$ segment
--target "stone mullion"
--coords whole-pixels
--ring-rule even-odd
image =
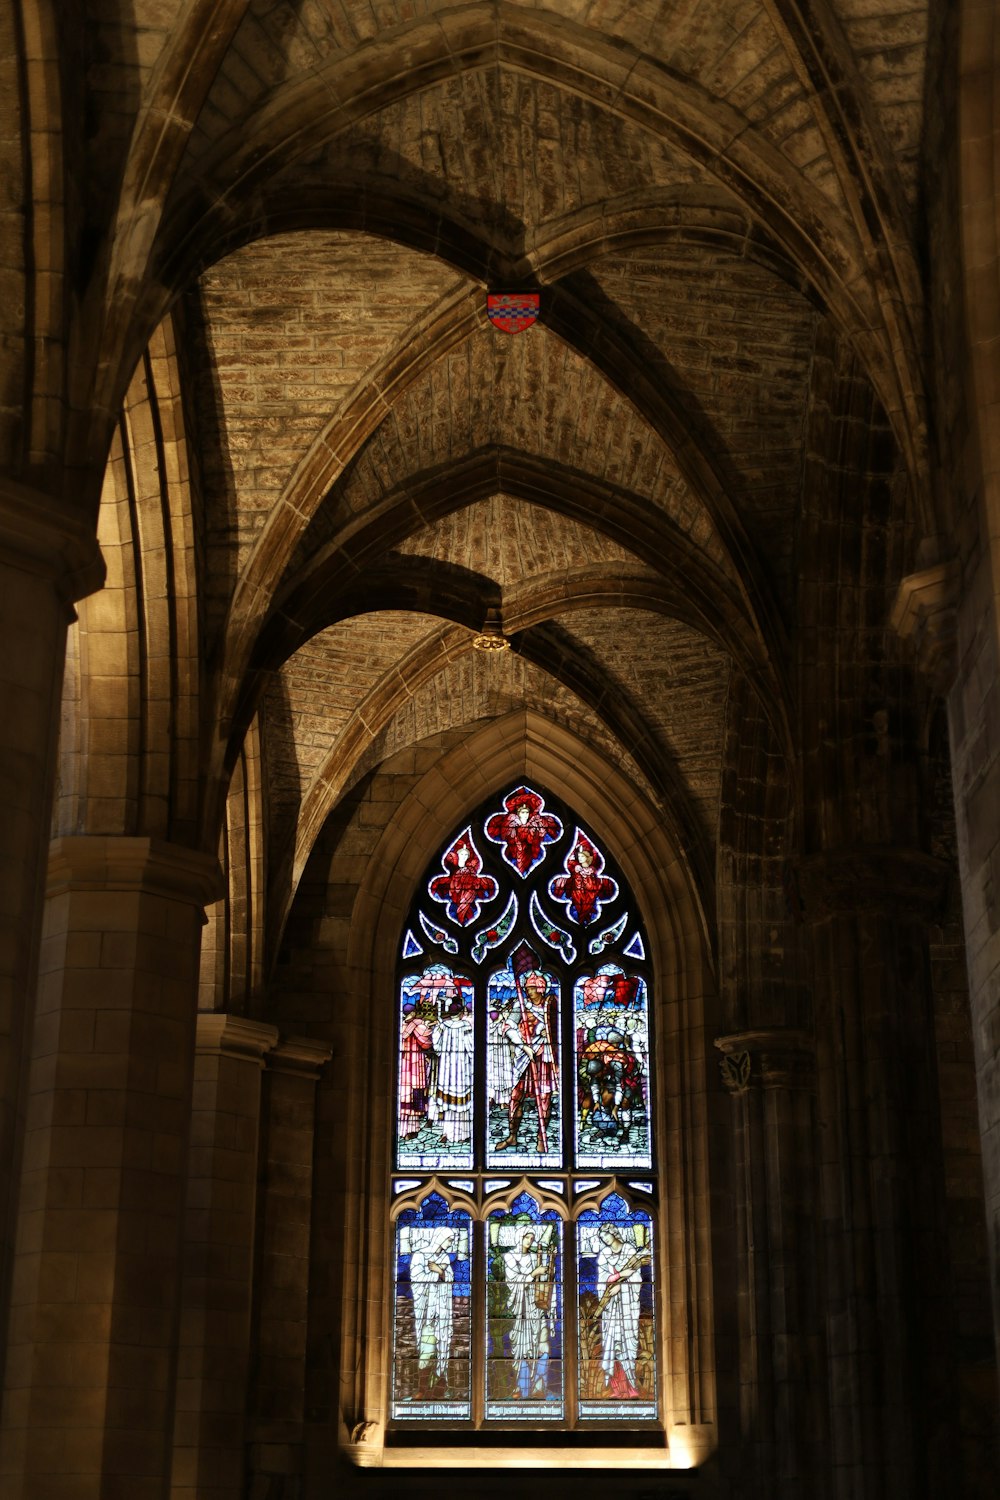
[[[812,1221],[814,1066],[810,1039],[798,1031],[778,1028],[740,1033],[718,1039],[725,1085],[734,1098],[736,1217],[743,1280],[740,1408],[744,1440],[753,1456],[752,1494],[801,1496],[808,1475],[816,1471],[810,1450],[818,1429],[819,1394],[814,1370],[817,1317],[810,1271],[816,1255],[807,1235]]]
[[[60,838],[52,847],[29,1096],[3,1424],[2,1463],[4,1494],[14,1500],[96,1500],[125,1491],[131,1500],[162,1500],[168,1479],[180,1273],[179,1253],[191,1101],[199,939],[204,906],[218,891],[216,862],[192,851],[140,837]]]
[[[24,1122],[27,1065],[41,930],[67,628],[73,617],[72,604],[100,587],[104,569],[90,523],[51,497],[0,476],[0,715],[0,784],[4,789],[4,824],[0,850],[0,1206],[0,1367],[2,1371],[16,1215],[17,1183]]]
[[[259,1221],[258,1290],[255,1311],[254,1381],[250,1397],[250,1497],[270,1495],[274,1485],[300,1483],[304,1466],[306,1350],[317,1082],[333,1051],[328,1044],[302,1039],[280,1041],[267,1057],[265,1077],[265,1113],[262,1208]]]
[[[260,1128],[261,1075],[265,1057],[278,1041],[278,1029],[225,1015],[204,1012],[197,1017],[195,1072],[183,1250],[183,1272],[171,1491],[173,1500],[240,1500],[243,1495],[246,1405],[251,1326],[254,1236]]]

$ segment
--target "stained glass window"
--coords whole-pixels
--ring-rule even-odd
[[[641,1425],[658,1419],[654,1261],[657,1186],[653,1124],[653,978],[640,908],[611,847],[544,787],[522,783],[500,789],[458,827],[429,863],[401,929],[397,975],[396,1130],[391,1184],[396,1276],[393,1321],[392,1421],[476,1428],[588,1424]]]

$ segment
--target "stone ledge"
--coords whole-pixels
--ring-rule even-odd
[[[267,1057],[266,1064],[269,1071],[292,1074],[318,1080],[323,1069],[333,1056],[332,1045],[310,1039],[293,1037],[280,1041]]]
[[[59,595],[69,605],[99,590],[104,585],[106,569],[90,518],[49,493],[28,487],[6,476],[0,476],[0,554],[16,560],[27,569],[50,577]]]
[[[222,1012],[199,1012],[197,1017],[195,1047],[197,1053],[212,1054],[217,1053],[238,1059],[255,1061],[263,1068],[266,1056],[278,1043],[280,1033],[276,1027],[251,1021]]]
[[[49,898],[75,891],[140,892],[205,907],[225,894],[224,878],[217,858],[187,847],[152,838],[102,835],[76,835],[57,838],[50,845],[47,888]]]

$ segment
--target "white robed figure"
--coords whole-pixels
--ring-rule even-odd
[[[511,1022],[511,1007],[509,1002],[501,1002],[496,1015],[489,1018],[489,1095],[490,1103],[507,1110],[514,1081],[514,1053],[508,1034]]]
[[[633,1231],[629,1227],[609,1224],[601,1228],[597,1268],[598,1306],[601,1321],[602,1365],[609,1394],[625,1399],[635,1399],[640,1394],[636,1388],[636,1368],[638,1351],[642,1264],[649,1259],[648,1253],[637,1247]]]
[[[450,1005],[446,1015],[434,1026],[431,1044],[437,1057],[437,1071],[431,1115],[437,1126],[442,1143],[468,1141],[472,1134],[474,1039],[473,1024],[461,999],[454,999]]]
[[[410,1275],[420,1391],[418,1399],[430,1399],[428,1387],[447,1377],[453,1331],[453,1269],[449,1253],[456,1242],[456,1231],[447,1226],[428,1233],[411,1253]]]
[[[518,1390],[523,1399],[545,1397],[550,1344],[549,1307],[551,1299],[551,1269],[550,1258],[544,1246],[535,1244],[535,1230],[525,1227],[514,1246],[503,1253],[508,1309],[514,1320],[510,1336],[511,1355],[517,1371]]]

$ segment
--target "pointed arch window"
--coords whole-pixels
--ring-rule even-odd
[[[654,1049],[647,937],[636,900],[611,851],[566,805],[541,787],[519,783],[490,798],[452,835],[425,872],[402,929],[397,974],[396,1125],[390,1197],[395,1270],[390,1415],[394,1426],[512,1430],[520,1427],[599,1428],[659,1424],[661,1375],[656,1360]]]

